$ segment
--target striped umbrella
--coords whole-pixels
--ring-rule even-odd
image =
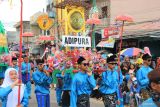
[[[128,48],[123,50],[119,53],[122,55],[131,57],[132,56],[136,56],[141,52],[145,52],[141,49],[137,48]]]

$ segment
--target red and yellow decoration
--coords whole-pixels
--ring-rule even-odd
[[[53,20],[48,17],[48,15],[42,15],[38,17],[37,22],[39,26],[42,30],[48,30],[53,24],[54,23]]]

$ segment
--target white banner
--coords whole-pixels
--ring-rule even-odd
[[[69,46],[70,47],[91,47],[91,38],[90,37],[80,36],[62,36],[62,45],[66,46],[65,47]]]

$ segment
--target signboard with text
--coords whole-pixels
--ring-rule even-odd
[[[102,38],[108,38],[109,36],[113,36],[114,38],[118,38],[119,36],[119,31],[118,27],[106,27],[108,28],[104,28],[102,31]]]
[[[90,37],[78,36],[62,36],[62,45],[64,45],[66,47],[91,47],[91,38]]]

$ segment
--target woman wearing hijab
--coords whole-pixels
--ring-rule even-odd
[[[26,90],[24,84],[21,84],[21,86],[20,95],[21,93],[20,98],[21,105],[17,106],[18,104],[18,84],[17,86],[18,82],[18,73],[17,73],[18,71],[16,69],[12,68],[8,68],[5,72],[5,77],[3,83],[0,87],[0,94],[2,89],[3,92],[4,89],[8,89],[9,90],[7,94],[6,92],[3,96],[3,98],[1,98],[2,102],[2,107],[28,107],[28,95]]]

